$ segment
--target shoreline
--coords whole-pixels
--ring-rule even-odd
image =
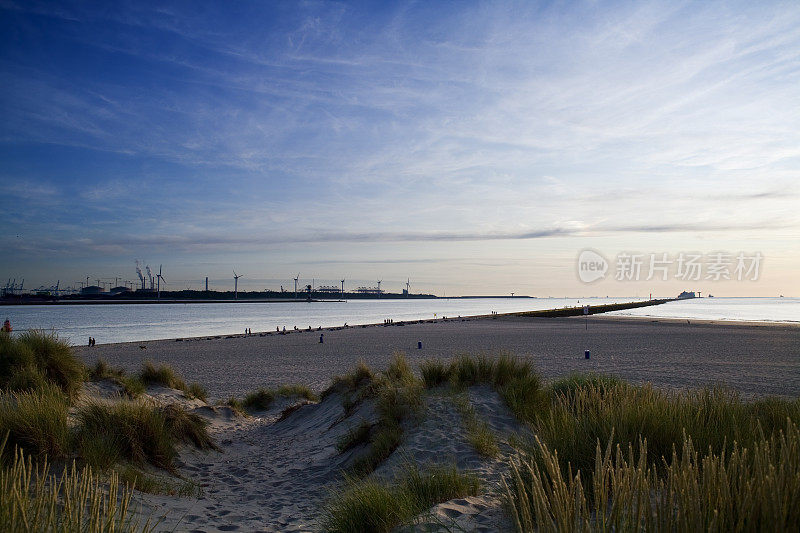
[[[349,324],[340,326],[324,326],[310,329],[306,328],[288,329],[284,332],[272,331],[256,331],[249,335],[241,333],[224,333],[209,335],[173,337],[160,339],[148,339],[120,342],[100,343],[96,346],[107,346],[159,342],[209,340],[225,338],[239,338],[287,335],[300,332],[322,332],[356,328],[383,327],[399,327],[427,323],[440,323],[453,321],[502,319],[511,317],[533,319],[549,318],[582,317],[582,307],[567,307],[551,309],[493,314],[486,314],[424,319],[404,320],[388,324],[382,323]],[[643,316],[610,315],[605,311],[596,312],[596,308],[611,306],[627,306],[622,309],[659,305],[673,300],[660,300],[656,303],[644,302],[630,302],[622,304],[603,304],[590,307],[589,317],[610,320],[622,320],[684,323],[715,325],[768,326],[800,328],[800,321],[794,322],[724,319],[707,319]]]
[[[205,384],[211,397],[222,399],[243,394],[259,388],[299,383],[319,392],[328,386],[333,376],[345,374],[362,359],[375,368],[385,367],[395,352],[404,352],[415,367],[427,359],[451,360],[461,353],[509,353],[529,361],[548,379],[563,377],[575,371],[611,374],[638,384],[649,382],[658,387],[677,389],[721,385],[737,390],[747,397],[777,396],[800,397],[800,337],[796,324],[741,323],[642,318],[594,315],[584,319],[577,317],[538,319],[510,316],[491,315],[483,317],[353,326],[306,330],[287,330],[286,335],[269,332],[247,336],[238,334],[74,347],[76,355],[90,365],[100,358],[129,372],[137,372],[145,360],[171,365],[188,380]],[[584,350],[591,350],[591,359],[584,359]]]

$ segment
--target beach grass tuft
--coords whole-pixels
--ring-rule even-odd
[[[342,491],[334,496],[326,508],[324,528],[331,533],[358,532],[389,532],[402,525],[407,524],[417,516],[436,504],[456,498],[477,494],[480,485],[476,476],[460,472],[453,466],[433,466],[423,470],[415,465],[409,465],[399,475],[396,483],[392,484],[385,481],[349,479]]]
[[[492,458],[498,455],[499,449],[495,435],[487,423],[479,418],[467,395],[464,394],[457,396],[454,402],[462,417],[466,433],[467,440],[477,453],[486,457]]]
[[[94,467],[106,469],[119,462],[126,461],[141,464],[148,463],[174,473],[174,460],[177,454],[176,442],[189,442],[202,449],[216,448],[206,429],[207,423],[204,419],[177,406],[159,407],[137,401],[122,401],[114,404],[89,403],[80,407],[77,412],[77,447],[81,457]]]
[[[364,476],[370,473],[396,449],[403,440],[403,424],[420,416],[423,410],[422,385],[415,375],[403,353],[395,353],[386,370],[377,376],[367,366],[360,363],[354,372],[343,378],[336,380],[333,386],[342,393],[342,403],[347,417],[355,405],[367,399],[374,400],[379,420],[367,430],[363,428],[359,435],[369,441],[369,448],[353,462],[351,469],[356,476]]]
[[[362,420],[360,424],[354,426],[344,435],[337,441],[337,450],[342,453],[359,445],[368,443],[370,439],[370,434],[372,426],[368,421]]]
[[[242,401],[232,397],[227,401],[227,405],[231,407],[236,411],[244,413],[248,411],[252,412],[263,411],[269,409],[277,397],[293,398],[297,397],[312,401],[317,401],[318,397],[312,392],[310,388],[304,385],[294,384],[280,386],[276,389],[261,388],[246,395]]]
[[[105,360],[99,358],[96,362],[94,366],[89,368],[89,379],[93,381],[109,380],[122,388],[122,392],[130,398],[135,398],[147,391],[145,385],[139,376],[132,376],[127,374],[124,370],[111,367]]]
[[[305,385],[295,384],[288,385],[283,385],[274,391],[275,396],[290,397],[299,397],[311,401],[318,401],[319,399],[317,395],[313,393],[309,387]]]
[[[163,364],[157,367],[151,361],[145,361],[139,376],[140,380],[146,385],[160,385],[169,388],[180,390],[184,392],[188,390],[184,381],[179,377],[171,366]]]
[[[250,411],[263,411],[269,409],[275,398],[274,392],[264,388],[262,388],[247,394],[241,403],[241,407],[245,410]]]
[[[370,383],[375,379],[375,375],[365,361],[360,360],[355,369],[351,373],[341,376],[334,377],[331,385],[322,393],[321,398],[323,399],[335,392],[339,392],[346,395],[354,392],[360,388]]]
[[[427,360],[420,364],[420,371],[425,388],[434,388],[442,385],[449,381],[450,378],[449,369],[443,362],[435,360]]]
[[[68,399],[60,389],[50,382],[35,391],[0,393],[0,432],[0,439],[7,437],[7,454],[17,447],[29,456],[48,456],[55,459],[67,458],[70,450],[70,436],[67,420],[69,404]]]
[[[596,443],[590,481],[581,472],[569,469],[565,475],[563,460],[555,450],[537,438],[537,460],[525,459],[511,462],[511,474],[504,482],[506,497],[517,531],[557,532],[566,530],[595,531],[792,531],[800,524],[800,428],[787,418],[785,429],[755,439],[746,447],[734,441],[729,452],[716,453],[708,449],[704,454],[686,433],[668,457],[652,462],[646,438],[626,445]]]
[[[42,459],[36,464],[18,448],[9,465],[0,468],[0,531],[29,531],[107,533],[149,532],[153,529],[148,521],[142,525],[135,519],[130,507],[132,488],[120,482],[118,475],[114,473],[107,477],[98,477],[88,466],[80,469],[73,465],[66,467],[60,475],[51,474],[47,459]],[[7,444],[4,440],[0,445],[0,456],[6,448]]]
[[[204,402],[208,402],[207,391],[205,387],[198,383],[191,383],[187,389],[186,394],[189,399],[199,399]]]
[[[31,330],[14,337],[6,332],[0,333],[0,388],[7,390],[36,390],[48,382],[55,383],[67,396],[72,397],[77,393],[87,374],[84,366],[72,353],[70,345],[55,334],[37,330]]]

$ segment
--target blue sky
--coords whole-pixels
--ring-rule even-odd
[[[741,295],[792,293],[800,263],[800,7],[797,2],[439,2],[397,3],[273,2],[79,3],[0,0],[0,170],[3,185],[0,278],[26,278],[28,286],[119,276],[133,280],[134,258],[163,267],[171,288],[196,287],[207,274],[218,288],[227,288],[233,267],[245,274],[239,284],[247,289],[287,286],[295,273],[321,280],[352,279],[354,285],[381,278],[394,291],[410,276],[416,290],[455,294],[528,293],[533,295],[671,293],[686,283],[602,282],[587,288],[576,279],[574,263],[579,251],[590,246],[610,258],[621,252],[762,252],[766,260],[759,282],[685,287]]]

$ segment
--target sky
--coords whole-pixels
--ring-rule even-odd
[[[292,287],[294,275],[316,284],[376,285],[398,292],[410,277],[412,291],[447,295],[524,293],[536,296],[672,295],[685,289],[725,296],[800,296],[800,4],[796,2],[297,2],[50,2],[0,0],[0,250],[0,285],[25,278],[26,287],[73,284],[87,278],[136,280],[135,259],[163,270],[168,289],[200,288],[207,275],[213,288],[232,291],[235,268],[241,290]],[[587,248],[608,260],[608,275],[589,284],[580,279],[577,258]],[[701,255],[706,267],[699,279],[678,278],[679,254]],[[736,255],[761,257],[757,279],[735,279]],[[651,256],[671,260],[667,276],[646,276]],[[639,279],[621,269],[627,256],[642,256],[645,266]],[[727,265],[731,279],[707,277],[713,262]]]

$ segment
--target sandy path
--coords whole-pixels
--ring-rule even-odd
[[[590,317],[588,331],[582,318],[540,319],[499,318],[406,325],[359,327],[323,332],[325,343],[319,344],[319,332],[292,332],[286,335],[277,335],[115,344],[76,348],[76,353],[90,363],[100,356],[114,365],[137,371],[144,359],[169,363],[188,381],[198,381],[206,386],[212,399],[241,395],[258,387],[294,383],[306,384],[317,390],[325,389],[333,375],[346,373],[362,358],[375,367],[383,369],[394,351],[404,351],[413,364],[428,358],[448,358],[460,352],[508,350],[519,356],[530,358],[546,377],[561,376],[573,371],[596,371],[614,374],[637,383],[649,381],[658,386],[685,388],[717,383],[725,384],[749,395],[773,395],[796,396],[800,393],[800,327],[787,325],[703,323],[680,321],[598,317]],[[591,361],[586,361],[583,355],[585,348],[592,351]],[[423,342],[423,350],[417,350],[417,341]]]

